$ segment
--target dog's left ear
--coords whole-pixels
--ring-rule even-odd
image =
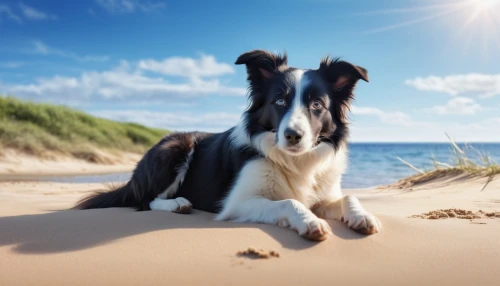
[[[324,76],[326,80],[332,84],[332,89],[337,90],[352,89],[360,79],[364,81],[369,82],[367,69],[350,63],[345,61],[341,61],[334,59],[329,59],[328,57],[321,61],[319,72]]]
[[[237,65],[245,64],[247,68],[248,79],[252,82],[255,82],[263,80],[267,80],[271,78],[278,72],[280,68],[286,67],[287,63],[287,57],[286,52],[283,56],[276,54],[263,50],[253,50],[243,54],[239,56],[235,63]]]

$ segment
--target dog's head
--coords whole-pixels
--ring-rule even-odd
[[[249,83],[251,105],[246,112],[246,128],[251,138],[265,132],[274,132],[277,147],[288,154],[299,155],[310,151],[321,142],[332,144],[335,149],[347,136],[347,111],[353,98],[353,89],[360,78],[368,82],[367,71],[363,68],[344,61],[326,58],[322,60],[318,69],[300,69],[287,66],[287,58],[286,54],[282,56],[261,50],[255,50],[243,54],[238,58],[235,64],[245,64],[247,71],[247,79]]]

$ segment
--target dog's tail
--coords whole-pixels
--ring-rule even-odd
[[[130,180],[128,183],[119,187],[113,188],[107,191],[103,190],[98,191],[80,200],[72,209],[78,209],[82,210],[87,209],[108,208],[117,207],[138,207],[140,204],[140,199],[138,199],[131,185]]]

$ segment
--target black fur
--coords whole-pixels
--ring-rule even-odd
[[[342,142],[346,140],[349,134],[348,125],[348,118],[347,113],[354,97],[354,89],[359,79],[369,82],[367,71],[366,69],[338,59],[331,59],[327,57],[321,61],[319,69],[315,72],[328,84],[323,85],[325,92],[331,95],[330,98],[333,102],[330,106],[330,112],[332,116],[333,122],[336,126],[334,132],[330,134],[326,133],[321,135],[322,141],[331,142],[337,149]],[[336,87],[335,83],[338,81],[341,76],[347,77],[347,83],[340,87]]]
[[[307,76],[311,78],[312,82],[305,92],[309,97],[303,97],[304,104],[307,106],[316,99],[321,99],[329,112],[310,112],[309,118],[319,140],[331,144],[337,148],[348,139],[347,112],[353,98],[354,89],[359,79],[369,81],[366,69],[347,62],[327,57],[321,61],[319,69],[315,70],[306,70]],[[281,120],[288,110],[285,108],[277,107],[274,103],[277,98],[289,98],[293,100],[295,83],[291,77],[296,68],[288,67],[286,53],[282,56],[259,50],[255,50],[243,54],[238,58],[235,64],[246,64],[247,78],[250,90],[249,97],[251,104],[246,113],[248,120],[246,128],[251,137],[267,131],[276,131]],[[341,87],[335,86],[341,77],[345,77],[346,81]]]
[[[99,191],[79,202],[74,209],[86,209],[120,207],[132,207],[140,211],[145,210],[150,210],[149,203],[168,188],[174,181],[178,173],[178,168],[184,164],[190,151],[195,149],[187,174],[174,197],[183,197],[190,201],[196,209],[212,212],[217,212],[219,208],[219,202],[227,193],[234,179],[245,162],[259,155],[252,149],[231,148],[229,135],[232,129],[223,133],[217,134],[195,132],[187,133],[175,133],[167,136],[149,150],[137,165],[129,182],[123,186],[107,192]]]
[[[85,209],[119,207],[130,207],[139,210],[150,210],[149,203],[166,190],[175,180],[180,168],[187,161],[189,154],[193,151],[188,170],[174,197],[183,197],[190,201],[195,209],[211,212],[219,212],[220,202],[227,194],[243,166],[249,161],[261,155],[251,146],[234,146],[230,137],[234,127],[224,132],[216,134],[197,132],[171,134],[165,137],[148,151],[137,165],[130,180],[124,185],[108,192],[100,191],[81,200],[74,208]],[[330,144],[337,149],[348,137],[347,111],[353,96],[353,90],[359,78],[368,82],[367,70],[343,61],[326,59],[321,62],[319,69],[305,71],[312,82],[303,93],[302,101],[306,107],[319,100],[324,108],[315,110],[310,108],[308,116],[313,131],[318,140]],[[262,132],[277,130],[281,119],[287,111],[286,107],[277,107],[274,103],[277,98],[294,97],[294,85],[292,73],[298,69],[287,67],[287,55],[277,55],[261,50],[255,50],[242,54],[234,64],[245,64],[247,69],[247,79],[249,84],[251,105],[244,115],[246,119],[245,131],[250,138]]]
[[[194,146],[196,140],[211,136],[207,133],[176,133],[166,136],[150,149],[139,162],[133,173],[129,182],[125,185],[109,192],[100,191],[84,199],[77,204],[74,208],[81,209],[86,209],[116,207],[133,207],[139,210],[149,210],[149,203],[158,195],[167,189],[174,181],[177,174],[177,170],[186,160],[189,153]]]
[[[218,212],[220,208],[219,201],[225,197],[241,169],[249,160],[260,156],[253,148],[234,148],[229,137],[233,129],[231,129],[225,132],[211,136],[197,143],[192,161],[183,183],[177,192],[175,197],[183,197],[190,201],[195,209],[211,212]]]

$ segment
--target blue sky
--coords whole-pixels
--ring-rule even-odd
[[[308,0],[269,1],[94,0],[70,1],[56,0],[18,1],[2,0],[0,5],[0,93],[31,100],[69,105],[99,116],[118,120],[133,121],[152,126],[177,130],[195,130],[222,131],[236,124],[246,105],[245,67],[232,64],[241,53],[254,49],[265,49],[278,52],[288,51],[290,67],[317,68],[321,58],[330,54],[364,67],[369,71],[370,83],[359,82],[351,115],[352,127],[351,139],[355,142],[396,141],[446,141],[445,131],[458,141],[500,141],[500,53],[500,1],[490,0],[433,1],[429,0],[386,1]]]

